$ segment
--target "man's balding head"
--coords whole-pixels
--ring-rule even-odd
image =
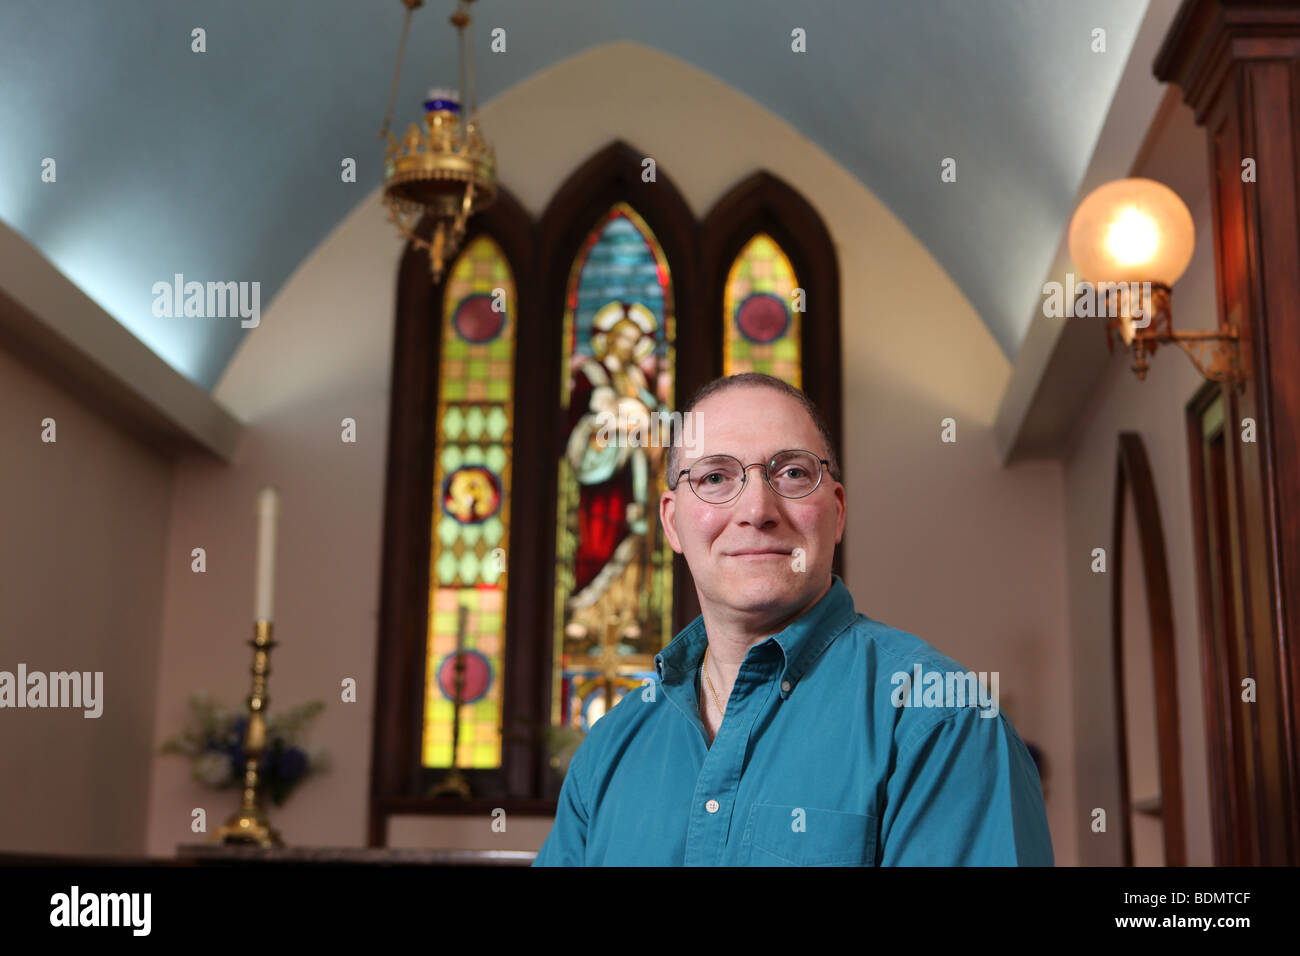
[[[838,481],[841,477],[834,443],[821,412],[805,393],[782,380],[766,374],[750,372],[715,379],[698,389],[684,407],[680,409],[682,422],[685,423],[687,414],[692,413],[698,405],[713,395],[735,388],[763,388],[775,391],[795,400],[804,408],[821,438],[823,449],[811,448],[806,450],[817,452],[830,462],[829,469],[831,477]],[[669,489],[675,489],[679,475],[683,469],[681,448],[682,437],[679,429],[668,449],[665,475]]]

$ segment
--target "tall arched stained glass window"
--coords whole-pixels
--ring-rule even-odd
[[[796,387],[801,387],[800,321],[801,313],[795,306],[794,293],[799,283],[789,260],[779,245],[766,233],[758,233],[744,246],[731,265],[724,288],[724,341],[723,374],[730,375],[753,371],[765,373],[781,379]]]
[[[457,735],[456,767],[467,769],[495,768],[500,765],[506,590],[504,552],[509,536],[514,399],[513,395],[516,307],[514,279],[503,253],[493,240],[485,236],[472,241],[456,260],[445,286],[434,474],[426,680],[422,758],[424,767],[452,767],[452,735]],[[454,720],[459,698],[459,721]]]
[[[626,693],[653,675],[653,658],[672,636],[672,552],[657,521],[657,500],[663,488],[666,431],[657,427],[674,402],[675,309],[672,283],[665,255],[644,220],[626,203],[618,203],[600,220],[580,248],[567,282],[561,355],[564,450],[559,463],[552,723],[586,730]]]

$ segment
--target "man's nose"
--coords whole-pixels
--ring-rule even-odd
[[[769,487],[765,479],[766,470],[764,465],[756,463],[744,467],[746,478],[736,503],[737,515],[744,521],[761,525],[775,519],[778,512],[776,491]],[[757,468],[760,472],[756,475],[749,475],[750,468]]]

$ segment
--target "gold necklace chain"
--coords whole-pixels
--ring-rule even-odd
[[[707,645],[706,650],[702,664],[702,668],[704,675],[716,704],[721,715],[725,716],[725,710],[721,704],[712,681],[707,672],[707,659],[709,651]]]

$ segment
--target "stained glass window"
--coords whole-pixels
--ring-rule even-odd
[[[761,233],[754,236],[740,251],[729,270],[724,293],[724,376],[753,371],[765,373],[781,379],[796,387],[801,387],[800,323],[802,304],[794,299],[799,283],[789,260],[779,245],[767,234]]]
[[[501,761],[501,723],[507,574],[504,558],[509,533],[513,423],[513,377],[516,324],[515,282],[501,249],[490,238],[480,237],[466,246],[447,277],[444,300],[435,469],[422,765],[434,768],[452,766],[452,740],[456,734],[456,766],[465,769],[497,768]]]
[[[586,238],[573,264],[567,285],[561,358],[564,371],[560,413],[565,424],[565,450],[559,465],[552,723],[586,730],[625,694],[653,676],[653,657],[672,638],[672,553],[657,520],[657,501],[663,489],[667,414],[673,406],[675,330],[673,290],[665,255],[647,225],[628,204],[615,204]]]

